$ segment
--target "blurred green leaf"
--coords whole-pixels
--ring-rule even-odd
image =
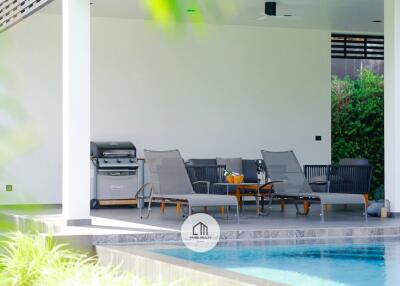
[[[219,22],[234,15],[236,11],[236,8],[232,1],[228,1],[218,2],[214,0],[142,0],[141,3],[150,16],[152,20],[168,34],[176,35],[182,33],[186,28],[191,27],[195,30],[198,35],[204,35],[206,31],[205,26],[205,18],[210,19],[214,22]]]

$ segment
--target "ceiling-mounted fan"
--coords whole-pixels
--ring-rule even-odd
[[[271,1],[267,1],[266,3],[265,1],[264,15],[263,15],[256,19],[258,20],[262,20],[269,19],[280,18],[295,17],[291,14],[289,14],[277,15],[277,2]]]

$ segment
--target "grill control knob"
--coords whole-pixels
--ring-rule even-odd
[[[121,163],[121,160],[119,159],[117,159],[117,163]]]
[[[106,159],[104,159],[104,163],[108,163],[108,160]]]
[[[134,163],[134,160],[132,159],[130,159],[130,163]]]

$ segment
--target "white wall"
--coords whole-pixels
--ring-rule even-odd
[[[330,35],[329,31],[274,29],[238,26],[207,26],[208,34],[205,38],[189,37],[171,38],[151,29],[147,22],[141,21],[104,18],[94,18],[92,28],[92,140],[132,140],[142,154],[142,149],[180,149],[184,157],[241,156],[245,158],[259,158],[261,148],[273,150],[294,149],[302,163],[326,163],[330,161]],[[0,37],[0,46],[4,39],[4,35],[8,35],[15,46],[7,52],[7,66],[12,72],[17,89],[9,92],[25,106],[29,123],[33,123],[40,139],[31,149],[0,169],[0,190],[8,182],[13,183],[15,190],[11,193],[1,192],[0,199],[5,203],[35,202],[48,203],[61,203],[61,22],[58,16],[40,14],[33,17]],[[314,141],[315,135],[322,135],[323,142]]]
[[[4,89],[0,90],[0,204],[26,203],[32,204],[39,203],[61,203],[61,73],[61,18],[56,16],[48,16],[36,15],[15,26],[10,30],[0,35],[0,68],[5,72],[0,72],[0,86]],[[14,190],[10,193],[4,191],[6,184],[12,184]],[[3,154],[8,154],[6,160],[1,160]],[[14,106],[18,106],[19,112],[14,112]],[[6,99],[9,103],[1,100]]]
[[[243,26],[207,26],[208,36],[204,38],[185,37],[172,39],[153,31],[143,21],[115,20],[96,18],[94,22],[92,39],[93,55],[92,138],[96,140],[119,139],[130,139],[141,149],[180,149],[184,157],[242,156],[248,158],[259,158],[261,148],[273,150],[294,149],[303,163],[325,163],[330,161],[330,33],[326,31],[272,29]],[[322,135],[323,142],[314,141],[316,135]]]

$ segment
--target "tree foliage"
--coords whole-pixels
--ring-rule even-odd
[[[353,80],[348,77],[341,79],[333,76],[332,83],[332,161],[336,163],[342,158],[367,158],[373,167],[372,191],[384,184],[384,80],[382,76],[366,69],[361,71],[359,79]]]

